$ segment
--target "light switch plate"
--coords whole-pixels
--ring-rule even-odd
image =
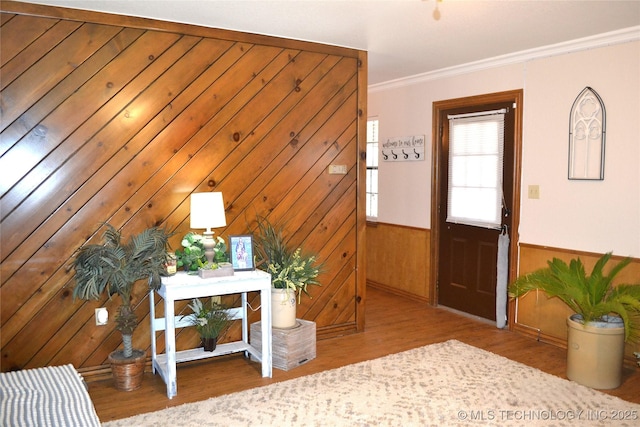
[[[333,165],[329,165],[329,174],[337,174],[346,175],[347,173],[347,166],[345,165],[335,165],[331,164]]]
[[[528,198],[531,199],[539,199],[540,197],[540,192],[539,185],[529,185],[528,188]]]

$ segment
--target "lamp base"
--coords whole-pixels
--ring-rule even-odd
[[[203,244],[205,251],[205,255],[209,263],[213,262],[215,253],[214,249],[215,245],[215,241],[213,238],[214,232],[208,230],[203,233]]]

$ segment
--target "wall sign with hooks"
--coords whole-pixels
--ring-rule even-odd
[[[425,159],[424,151],[425,149],[425,135],[417,135],[415,136],[397,137],[389,138],[381,144],[381,157],[383,161],[417,161]]]

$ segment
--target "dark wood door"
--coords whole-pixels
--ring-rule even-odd
[[[440,131],[441,138],[440,185],[439,189],[441,202],[438,215],[439,227],[438,303],[468,313],[492,320],[496,320],[497,243],[502,230],[449,222],[447,220],[448,189],[449,183],[449,126],[443,125]],[[504,133],[503,184],[502,225],[511,230],[511,213],[513,186],[514,142],[514,110],[512,102],[480,105],[470,105],[440,112],[441,116],[438,123],[448,124],[447,116],[451,114],[461,114],[500,109],[506,109]]]

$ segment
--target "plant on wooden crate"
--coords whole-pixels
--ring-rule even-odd
[[[73,291],[73,296],[84,300],[99,299],[102,294],[106,294],[109,298],[116,294],[122,299],[116,318],[116,329],[121,332],[124,347],[122,351],[112,352],[109,358],[112,364],[121,361],[131,359],[142,359],[144,364],[145,353],[140,350],[133,350],[132,335],[138,324],[136,315],[131,305],[131,297],[135,284],[144,280],[149,288],[156,289],[160,286],[162,274],[166,273],[168,241],[170,234],[163,229],[156,227],[147,228],[138,234],[132,236],[125,242],[122,238],[121,232],[109,224],[105,224],[106,228],[102,236],[102,243],[85,245],[78,249],[74,262],[76,284]],[[123,389],[134,389],[135,385],[127,385]]]
[[[296,293],[299,305],[303,293],[311,298],[308,287],[312,285],[321,285],[317,279],[323,266],[317,264],[316,255],[304,254],[299,246],[294,249],[288,247],[283,236],[282,228],[276,228],[266,217],[258,217],[255,243],[256,267],[265,271],[271,275],[272,290],[271,294],[272,316],[272,327],[277,328],[294,328],[297,322],[296,311]]]
[[[300,246],[292,250],[286,245],[283,235],[283,230],[272,225],[267,218],[258,217],[258,224],[256,245],[257,267],[271,274],[272,278],[272,287],[276,289],[283,289],[296,292],[299,304],[302,292],[311,298],[307,286],[321,284],[316,279],[321,272],[322,266],[317,264],[317,255],[303,254]]]

